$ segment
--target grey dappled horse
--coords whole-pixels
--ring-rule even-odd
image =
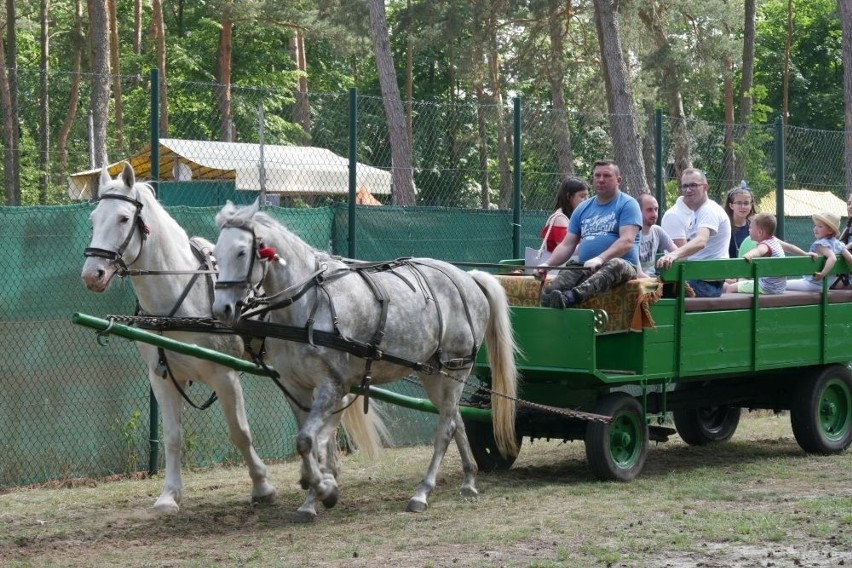
[[[276,369],[299,389],[294,392],[302,406],[293,412],[307,414],[297,438],[297,448],[303,459],[300,484],[313,490],[327,508],[336,504],[339,489],[322,452],[317,451],[332,431],[332,419],[342,396],[370,376],[372,385],[404,378],[414,369],[439,413],[431,462],[407,507],[410,512],[424,511],[442,459],[451,439],[455,439],[463,463],[464,478],[461,490],[464,495],[476,495],[475,478],[477,471],[459,411],[460,398],[475,355],[484,338],[487,343],[494,389],[497,393],[492,397],[494,435],[502,453],[516,455],[518,450],[514,429],[516,383],[515,350],[505,292],[494,276],[480,271],[465,272],[445,262],[423,258],[358,268],[314,249],[253,205],[239,209],[229,202],[215,218],[221,231],[214,251],[220,268],[213,309],[217,319],[241,329],[244,308],[264,305],[270,321],[264,325],[269,334],[267,349]],[[265,292],[265,298],[253,295],[259,284]]]
[[[94,292],[105,291],[115,275],[129,275],[143,315],[183,318],[211,318],[212,284],[202,273],[204,266],[186,233],[158,202],[150,185],[136,182],[134,170],[126,161],[121,173],[112,180],[105,167],[101,173],[98,203],[90,216],[92,239],[86,251],[82,277],[87,287]],[[271,502],[277,492],[267,479],[267,468],[255,452],[246,416],[242,388],[236,371],[208,361],[167,351],[164,360],[175,381],[163,377],[164,365],[157,347],[138,342],[139,350],[148,367],[150,384],[161,408],[165,441],[165,483],[161,494],[154,504],[154,510],[171,513],[178,512],[182,494],[181,463],[181,413],[184,402],[180,390],[191,380],[203,382],[215,391],[228,424],[231,439],[246,461],[252,481],[252,501]],[[244,349],[243,339],[234,334],[215,334],[196,331],[168,331],[163,335],[235,356],[242,356]],[[356,443],[369,448],[377,444],[376,431],[372,429],[361,411],[347,412],[347,421],[353,423],[350,434]],[[202,239],[192,239],[210,254],[213,245]],[[314,496],[309,494],[303,508],[313,509]]]

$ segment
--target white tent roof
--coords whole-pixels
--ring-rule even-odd
[[[183,180],[235,180],[237,190],[261,190],[261,179],[266,192],[288,195],[336,195],[348,193],[349,160],[325,148],[203,141],[174,139],[160,139],[160,179],[164,181]],[[366,188],[371,194],[386,195],[391,194],[391,173],[382,169],[358,163],[356,167],[356,186]],[[99,170],[89,170],[70,175],[69,194],[74,199],[90,199],[94,185],[98,183]],[[151,176],[151,149],[147,147],[128,159],[138,178],[147,179]],[[121,168],[121,161],[108,166],[111,175],[116,176]]]
[[[827,191],[800,190],[786,189],[784,193],[784,216],[803,217],[808,217],[814,214],[826,212],[832,212],[842,218],[847,216],[846,203],[832,193]],[[756,206],[758,212],[777,214],[776,201],[776,196],[774,191],[760,199]]]

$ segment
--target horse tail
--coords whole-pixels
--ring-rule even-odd
[[[342,417],[343,426],[349,439],[353,445],[371,459],[375,459],[382,453],[383,441],[391,446],[391,437],[378,405],[375,400],[371,401],[370,410],[366,415],[363,411],[363,404],[358,396],[354,403],[348,405],[344,411]]]
[[[515,456],[519,453],[515,430],[515,421],[518,375],[515,362],[515,357],[518,350],[515,342],[509,314],[509,308],[505,290],[497,279],[489,273],[475,270],[469,272],[483,291],[489,303],[490,313],[485,332],[485,341],[487,345],[493,392],[491,399],[492,411],[492,424],[496,443],[499,451],[504,457]]]

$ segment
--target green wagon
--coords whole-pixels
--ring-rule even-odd
[[[519,397],[530,402],[612,416],[611,423],[566,418],[533,408],[520,407],[517,421],[518,437],[584,440],[590,468],[601,479],[627,481],[639,475],[646,458],[649,440],[664,441],[676,431],[687,444],[698,445],[729,440],[738,426],[742,409],[789,410],[794,437],[805,452],[825,454],[843,451],[852,443],[852,375],[848,366],[852,356],[852,290],[830,290],[824,285],[822,293],[790,292],[778,296],[729,294],[717,299],[687,298],[684,282],[691,279],[714,280],[780,275],[793,278],[816,271],[818,264],[809,257],[779,259],[695,261],[678,262],[660,276],[669,292],[649,307],[654,324],[637,332],[605,333],[596,330],[603,314],[590,309],[512,308],[513,329],[522,353],[517,362],[522,379]],[[485,470],[510,467],[515,459],[506,459],[496,452],[489,423],[465,418],[468,434],[479,467]],[[488,361],[481,350],[474,373],[487,386],[489,378]],[[489,393],[486,387],[471,396],[470,404],[487,406]],[[841,258],[833,270],[837,275],[850,271]]]

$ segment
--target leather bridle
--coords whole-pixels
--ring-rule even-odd
[[[118,194],[104,194],[97,201],[108,199],[114,199],[124,201],[133,204],[135,208],[131,228],[126,237],[116,251],[94,247],[88,247],[84,249],[84,257],[97,257],[106,259],[119,266],[119,274],[126,274],[128,269],[123,256],[133,236],[135,230],[138,228],[140,235],[140,253],[149,232],[149,230],[141,216],[143,205],[140,201],[130,197]]]

